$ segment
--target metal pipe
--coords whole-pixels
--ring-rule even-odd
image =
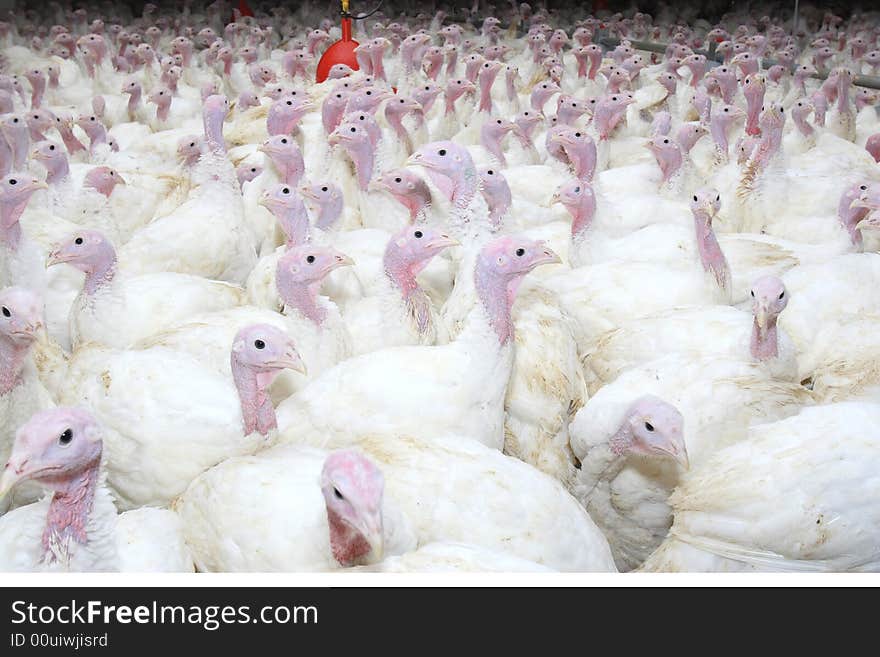
[[[643,41],[629,40],[630,44],[636,49],[650,52],[665,53],[669,44],[663,44]],[[855,75],[853,79],[853,85],[876,89],[880,89],[880,77],[875,76]],[[611,50],[620,44],[620,39],[608,37],[603,37],[598,40],[601,46]],[[710,50],[694,50],[694,54],[701,54],[706,56],[710,60],[718,62],[722,61],[721,56],[714,52],[714,47]],[[766,69],[778,63],[776,60],[768,59],[761,59],[761,66]],[[816,73],[810,77],[822,80],[827,79],[827,74]]]

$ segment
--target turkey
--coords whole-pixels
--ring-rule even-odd
[[[88,406],[104,428],[108,482],[121,508],[132,509],[145,505],[166,506],[201,472],[230,457],[254,452],[266,445],[267,438],[276,430],[276,416],[267,390],[276,374],[286,368],[303,371],[302,361],[288,336],[273,326],[258,324],[240,329],[230,347],[232,377],[220,375],[193,358],[162,347],[146,350],[120,350],[84,345],[71,356],[64,379],[66,385],[59,397],[59,403]]]
[[[872,502],[880,492],[880,481],[875,475],[879,453],[877,428],[880,424],[880,406],[868,403],[848,402],[804,409],[796,416],[751,428],[748,439],[719,451],[687,475],[670,499],[675,519],[667,538],[642,566],[642,571],[766,571],[817,572],[876,571],[880,566],[880,556],[877,551],[878,509]]]
[[[415,548],[417,539],[392,498],[384,497],[384,479],[381,470],[370,460],[356,450],[340,450],[328,453],[314,448],[284,445],[254,455],[228,459],[197,478],[174,504],[184,523],[187,543],[193,551],[198,569],[203,572],[316,572],[381,561],[384,554],[400,554]],[[274,521],[279,517],[286,518],[282,524]]]
[[[244,290],[232,284],[204,279],[198,276],[169,272],[162,272],[139,275],[127,275],[127,270],[118,271],[116,250],[104,236],[96,231],[83,230],[76,233],[50,253],[47,264],[51,266],[65,263],[85,273],[82,290],[74,302],[70,316],[70,333],[73,346],[90,342],[111,347],[125,348],[187,317],[200,313],[229,308],[244,302]]]
[[[192,557],[182,535],[182,522],[172,511],[145,507],[118,515],[106,479],[102,427],[89,412],[78,408],[59,407],[37,413],[19,429],[12,452],[0,478],[0,498],[24,482],[36,482],[51,491],[43,500],[15,509],[0,518],[0,571],[63,571],[192,572],[194,568]]]
[[[464,328],[455,340],[446,345],[393,347],[358,356],[337,365],[278,407],[278,423],[283,441],[329,447],[345,446],[350,438],[360,433],[415,433],[424,436],[464,435],[499,449],[503,446],[504,397],[513,361],[513,326],[510,313],[514,290],[525,275],[539,265],[557,262],[559,257],[540,243],[518,237],[502,237],[488,243],[481,251],[472,274],[479,299],[469,314]],[[339,399],[351,402],[346,412],[339,412]]]
[[[169,271],[243,284],[256,261],[256,246],[245,221],[243,206],[235,170],[226,157],[221,125],[228,111],[228,100],[220,96],[211,96],[204,101],[204,128],[208,148],[191,172],[196,185],[188,200],[169,215],[156,219],[133,234],[130,239],[120,250],[120,260],[126,263],[131,272],[140,274]]]

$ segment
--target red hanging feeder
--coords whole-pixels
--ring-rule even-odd
[[[352,39],[352,18],[348,11],[349,7],[349,0],[342,0],[342,17],[341,22],[342,38],[329,46],[322,56],[317,66],[316,77],[316,82],[321,83],[327,79],[331,67],[337,64],[345,64],[355,71],[359,68],[354,50],[360,44]]]

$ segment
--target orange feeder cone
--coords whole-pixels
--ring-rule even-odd
[[[359,68],[354,50],[360,44],[352,39],[352,20],[348,13],[348,0],[342,0],[343,17],[341,22],[342,38],[328,47],[319,61],[316,72],[316,82],[321,83],[327,79],[331,67],[337,64],[345,64],[355,71]]]

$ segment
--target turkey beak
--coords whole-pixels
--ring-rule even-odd
[[[855,199],[851,202],[850,209],[863,208],[869,208],[869,209],[873,207],[869,202],[867,193],[864,193]]]
[[[561,202],[561,196],[559,191],[555,191],[557,192],[554,192],[550,200],[550,204],[553,205],[557,204]]]
[[[46,268],[53,266],[64,263],[69,262],[72,258],[71,256],[63,253],[62,249],[59,248],[52,251],[48,254],[46,264]]]
[[[355,265],[355,261],[349,256],[343,253],[337,252],[334,256],[333,261],[331,265],[328,270],[328,272],[338,268],[347,266],[351,266]]]
[[[551,249],[547,247],[544,247],[540,254],[535,258],[534,263],[535,267],[545,264],[557,264],[562,262],[561,258]]]
[[[283,355],[273,361],[270,365],[279,369],[289,369],[307,376],[307,369],[304,362],[291,341],[288,346]]]
[[[683,436],[679,435],[675,435],[670,439],[668,443],[658,448],[686,470],[689,470],[689,458],[685,442]]]
[[[379,512],[368,516],[361,521],[359,529],[363,537],[367,542],[371,549],[371,561],[381,561],[384,555],[384,527],[381,512]]]
[[[446,248],[460,245],[460,242],[452,238],[447,235],[443,234],[430,241],[428,246],[433,249],[441,250]]]
[[[766,302],[756,301],[754,313],[755,321],[760,330],[763,332],[767,327],[770,314],[768,310]]]
[[[17,464],[11,457],[0,476],[0,500],[4,499],[9,492],[20,482],[28,478],[29,474],[25,469],[27,465],[27,460]]]
[[[19,330],[12,332],[12,335],[16,337],[23,337],[33,339],[37,337],[39,332],[43,327],[43,322],[39,319],[35,321],[27,323]]]

